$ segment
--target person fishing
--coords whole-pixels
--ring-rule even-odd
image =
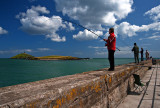
[[[115,67],[114,60],[114,55],[116,48],[116,38],[114,32],[114,28],[110,28],[109,30],[109,34],[110,34],[108,38],[109,39],[102,39],[107,42],[105,45],[106,47],[107,45],[108,51],[108,57],[110,65],[110,69],[109,67],[108,71],[114,71]]]
[[[137,63],[138,62],[139,64],[139,48],[135,42],[134,45],[134,46],[132,50],[134,53],[135,63]]]
[[[142,47],[140,52],[141,54],[141,61],[143,61],[143,48]]]
[[[146,56],[146,60],[149,60],[149,53],[146,49],[146,54],[145,52]]]

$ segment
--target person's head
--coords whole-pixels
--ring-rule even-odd
[[[140,49],[143,50],[143,48]]]
[[[134,46],[136,46],[136,43],[134,43]]]
[[[109,31],[109,33],[114,33],[114,28],[110,28]]]
[[[146,51],[147,53],[147,50]]]

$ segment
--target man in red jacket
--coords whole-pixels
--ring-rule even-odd
[[[116,49],[116,38],[114,32],[114,28],[110,28],[109,31],[110,37],[109,35],[108,39],[102,39],[108,43],[106,45],[108,49],[108,57],[110,65],[110,68],[107,70],[112,71],[114,71],[114,66],[115,68],[114,63],[114,53]]]

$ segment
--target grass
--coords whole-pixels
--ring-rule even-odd
[[[50,55],[52,56],[47,56],[39,57],[35,57],[41,60],[42,59],[52,59],[55,60],[53,59],[64,60],[78,60],[80,58],[68,56],[62,56],[54,55]]]
[[[34,60],[79,60],[79,58],[75,57],[67,56],[63,56],[55,55],[47,56],[39,57],[35,57],[26,53],[23,53],[19,54],[10,58],[15,59],[21,59]]]
[[[24,59],[30,60],[34,60],[38,59],[33,56],[25,53],[20,53],[22,54],[19,54],[10,58],[15,59]]]

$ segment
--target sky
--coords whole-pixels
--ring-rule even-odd
[[[112,26],[115,30],[116,38],[116,47],[122,51],[115,51],[115,58],[128,58],[133,57],[133,52],[131,52],[134,43],[136,42],[139,47],[139,50],[142,46],[144,50],[148,50],[151,56],[158,58],[160,58],[160,0],[1,0],[0,3],[0,58],[9,58],[17,54],[25,52],[32,55],[37,57],[39,56],[58,55],[79,57],[100,58],[107,58],[108,54],[107,48],[105,46],[105,42],[97,36],[104,38],[108,38],[109,34],[108,31]],[[63,20],[65,19],[81,25],[96,33],[96,35],[81,27],[70,22]]]

